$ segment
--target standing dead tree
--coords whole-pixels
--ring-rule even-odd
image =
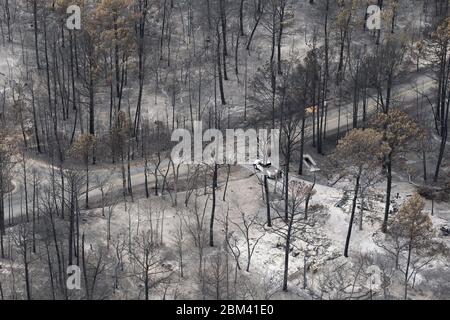
[[[12,238],[15,244],[18,249],[18,253],[20,254],[24,268],[24,278],[26,293],[27,300],[32,300],[32,285],[31,281],[32,277],[30,269],[30,266],[32,262],[31,245],[31,234],[30,229],[28,224],[22,224],[17,228],[17,232],[13,234]]]
[[[375,239],[376,244],[381,247],[395,260],[395,268],[401,271],[404,275],[404,299],[406,300],[408,296],[408,288],[410,282],[420,270],[447,251],[444,244],[434,238],[436,236],[430,216],[423,212],[425,204],[420,195],[416,194],[403,204],[398,213],[389,226],[388,232],[383,239],[379,237]]]
[[[72,146],[72,150],[71,151],[72,155],[76,158],[80,158],[82,160],[85,167],[86,178],[86,182],[85,201],[86,208],[89,208],[89,171],[90,157],[94,152],[96,143],[96,139],[94,135],[90,134],[82,134],[75,142]]]
[[[242,209],[239,209],[240,215],[240,222],[230,220],[230,222],[239,232],[243,238],[245,243],[245,247],[247,255],[246,271],[250,273],[250,267],[252,258],[256,248],[261,240],[265,236],[265,232],[258,230],[258,234],[255,229],[258,225],[258,215],[249,215],[245,213]],[[254,236],[255,232],[258,235]]]
[[[441,140],[434,178],[434,182],[438,181],[441,168],[444,157],[448,139],[448,128],[450,108],[450,92],[449,88],[450,76],[450,18],[446,18],[436,29],[436,31],[432,33],[430,46],[431,50],[432,63],[437,66],[436,70],[438,81],[438,91],[436,94],[437,101],[436,106],[433,110],[435,121],[435,127],[437,132],[440,136]]]
[[[332,158],[337,168],[345,173],[350,179],[354,181],[355,187],[354,187],[351,213],[344,253],[344,257],[348,257],[350,242],[357,206],[358,199],[363,186],[374,179],[372,178],[377,175],[379,168],[383,160],[384,155],[390,152],[390,148],[384,143],[382,134],[372,129],[360,130],[362,129],[355,129],[351,131],[340,141]]]
[[[11,143],[6,138],[3,132],[0,131],[0,241],[1,257],[5,258],[4,242],[3,241],[5,233],[6,228],[5,221],[5,208],[4,199],[7,193],[11,191],[12,185],[12,170],[15,165],[13,158],[13,149]]]
[[[310,186],[302,182],[292,181],[289,184],[288,192],[290,193],[289,208],[288,215],[286,217],[284,208],[280,208],[279,204],[274,203],[273,208],[277,214],[277,218],[274,219],[274,227],[269,231],[281,237],[284,242],[284,264],[283,287],[283,291],[288,292],[289,264],[289,258],[299,234],[305,232],[308,227],[313,227],[317,221],[312,209],[309,213],[306,210],[305,202],[312,192]]]
[[[162,266],[164,260],[163,259],[160,254],[160,246],[152,240],[152,232],[148,230],[135,237],[129,254],[132,271],[132,277],[137,280],[137,282],[142,284],[144,288],[144,294],[145,300],[150,300],[150,290],[170,278],[171,272]]]
[[[195,195],[192,211],[187,214],[182,215],[184,223],[186,227],[187,231],[191,238],[194,245],[195,250],[197,251],[198,267],[198,276],[201,282],[203,279],[203,271],[204,253],[206,245],[207,239],[206,212],[209,201],[209,197],[208,196],[203,207],[200,207],[199,200],[199,191],[197,188]]]
[[[387,231],[388,221],[390,212],[392,185],[392,171],[394,162],[398,162],[399,157],[407,151],[408,144],[419,136],[420,130],[418,126],[412,118],[406,113],[395,108],[388,113],[380,113],[373,118],[372,122],[372,126],[376,128],[379,132],[383,134],[383,139],[389,147],[389,151],[384,158],[384,163],[383,165],[386,169],[387,180],[386,193],[386,201],[383,225],[382,229],[384,233]]]

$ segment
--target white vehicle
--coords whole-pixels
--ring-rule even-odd
[[[307,154],[306,153],[303,157],[303,161],[306,166],[310,171],[311,172],[316,172],[321,171],[314,160],[311,155]]]
[[[255,170],[260,172],[265,175],[270,179],[274,180],[282,178],[283,174],[284,173],[280,170],[274,167],[270,162],[264,163],[264,161],[260,160],[256,160],[253,165]]]

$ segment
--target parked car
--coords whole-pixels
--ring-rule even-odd
[[[444,225],[440,227],[442,228],[440,229],[443,236],[450,236],[450,227],[448,225]]]
[[[256,160],[253,165],[255,170],[260,172],[265,175],[270,179],[276,180],[282,178],[283,174],[283,172],[275,167],[269,162],[265,163],[261,160]]]

